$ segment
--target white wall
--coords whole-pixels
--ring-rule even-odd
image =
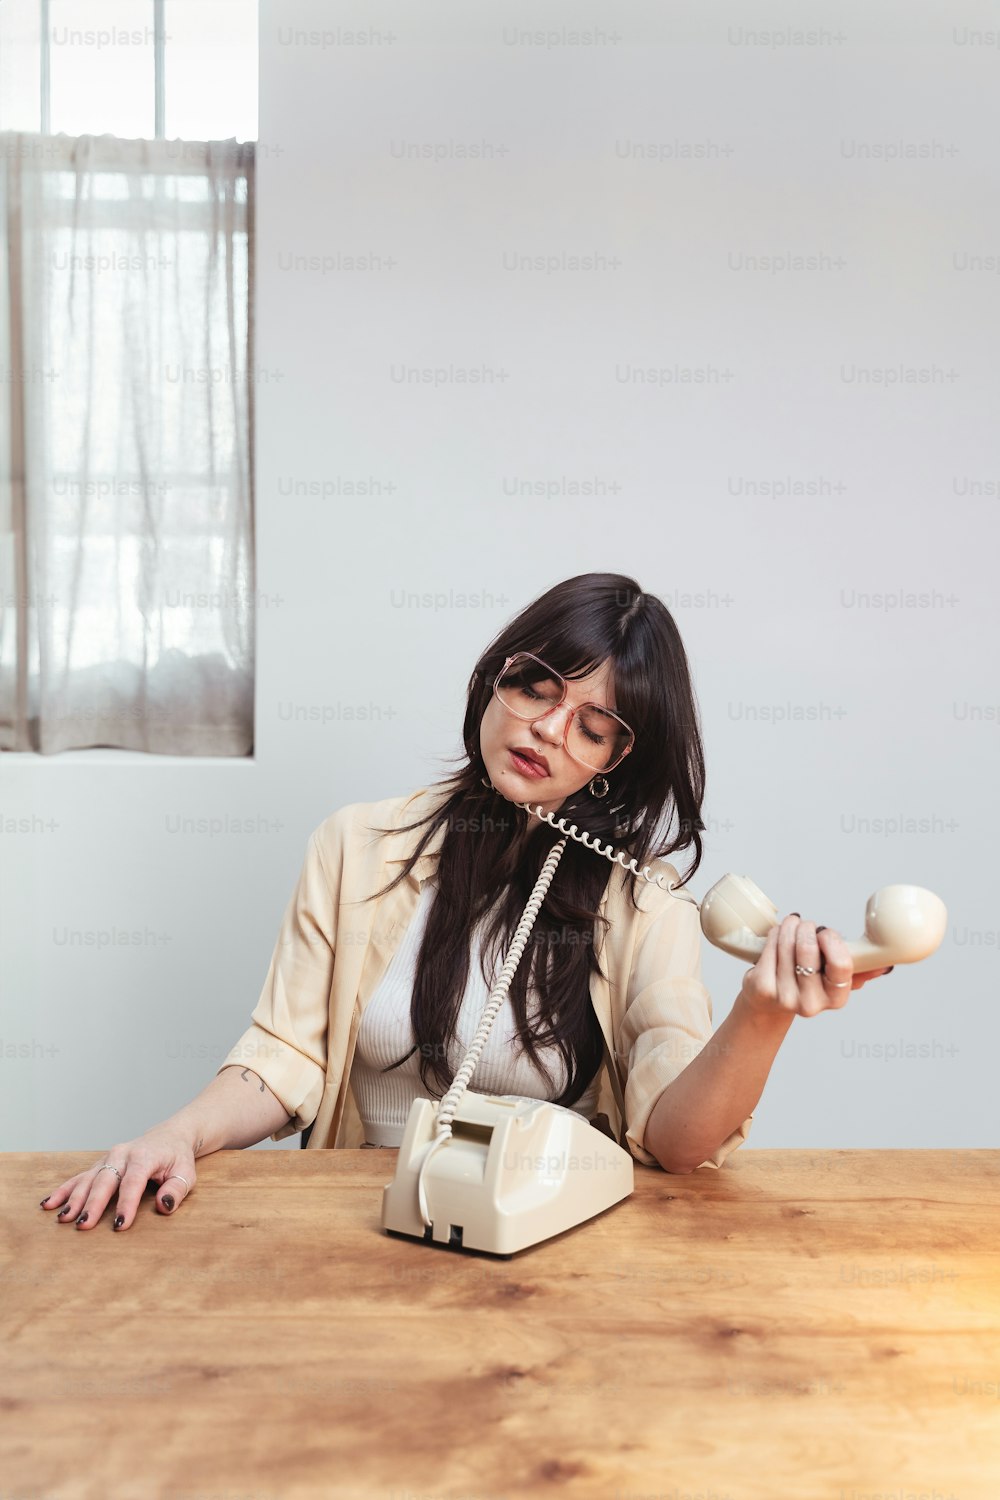
[[[256,755],[251,763],[177,761],[104,752],[2,758],[3,1149],[103,1148],[156,1122],[198,1091],[248,1021],[309,831],[338,805],[423,786],[459,747],[463,685],[480,646],[527,601],[554,581],[591,568],[630,572],[673,609],[693,662],[707,743],[709,845],[696,893],[730,869],[750,874],[778,903],[856,936],[868,893],[891,880],[928,884],[949,904],[949,935],[933,959],[870,984],[841,1011],[794,1022],[757,1111],[752,1147],[998,1146],[994,1092],[1000,928],[991,860],[997,835],[997,336],[996,51],[970,32],[992,25],[987,7],[852,3],[809,7],[810,42],[789,37],[797,6],[578,4],[568,7],[358,4],[263,0],[257,292],[259,642]],[[704,971],[722,1021],[746,966],[707,948]],[[56,939],[65,930],[150,929],[138,948],[70,949]],[[396,383],[396,367],[503,371],[494,385]],[[224,816],[264,820],[254,833],[171,834],[173,818]],[[803,269],[748,270],[742,257],[818,256]],[[371,255],[382,269],[324,269],[323,257]],[[895,372],[916,371],[905,383],[859,383],[852,371]],[[553,257],[556,270],[509,269],[508,256]],[[508,27],[557,32],[543,45],[513,41]],[[380,492],[352,500],[342,487],[372,476]],[[557,35],[570,26],[601,31],[596,46]],[[665,371],[656,385],[621,378],[633,369]],[[599,269],[568,269],[572,256],[605,256]],[[487,157],[433,157],[487,142]],[[518,501],[514,481],[555,490]],[[289,704],[330,722],[289,722]],[[451,602],[399,603],[425,593]]]

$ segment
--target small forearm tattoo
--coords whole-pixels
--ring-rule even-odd
[[[249,1069],[244,1069],[241,1073],[241,1078],[245,1081],[251,1081],[248,1076]],[[260,1091],[265,1092],[265,1086],[263,1081],[258,1079],[260,1086]]]

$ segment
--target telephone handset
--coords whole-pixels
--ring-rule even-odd
[[[634,1186],[632,1155],[572,1110],[538,1099],[478,1094],[467,1089],[492,1025],[502,1006],[539,909],[569,838],[582,843],[637,876],[699,906],[693,895],[625,855],[537,805],[519,804],[563,834],[547,855],[519,923],[474,1038],[451,1085],[440,1102],[418,1097],[412,1103],[398,1155],[394,1180],[384,1188],[381,1223],[385,1230],[441,1245],[508,1255],[575,1226],[628,1197]],[[941,944],[947,920],[946,907],[934,893],[916,886],[893,885],[876,892],[867,903],[864,938],[848,944],[857,971],[927,958]],[[778,910],[748,877],[725,875],[700,902],[701,929],[708,940],[730,954],[756,962]],[[610,1074],[618,1109],[624,1122],[624,1104],[613,1065]]]
[[[700,903],[682,887],[670,885],[663,875],[653,876],[648,865],[639,870],[635,860],[590,836],[537,805],[517,803],[557,829],[649,882],[699,906],[701,929],[708,941],[731,955],[755,963],[762,953],[768,932],[780,920],[777,908],[749,877],[728,873],[712,886]],[[846,943],[857,973],[901,963],[914,963],[929,956],[939,948],[946,930],[947,909],[937,894],[916,885],[893,884],[876,891],[867,901],[863,937]]]

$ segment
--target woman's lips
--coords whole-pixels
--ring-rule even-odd
[[[542,766],[511,749],[510,754],[516,770],[523,775],[535,779],[544,779],[548,774]]]

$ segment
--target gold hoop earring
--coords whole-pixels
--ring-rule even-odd
[[[609,788],[609,784],[607,780],[604,776],[597,776],[592,778],[587,788],[595,798],[603,798],[608,794]],[[602,784],[600,789],[595,785],[598,781]]]

